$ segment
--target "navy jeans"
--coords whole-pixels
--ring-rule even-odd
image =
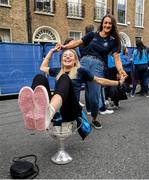
[[[87,69],[94,75],[98,77],[103,77],[104,75],[104,62],[97,58],[92,56],[83,56],[85,57],[81,58],[80,62],[82,67],[86,68]],[[87,82],[88,89],[89,103],[90,103],[91,115],[92,117],[97,116],[99,109],[99,100],[101,93],[101,85],[97,84],[94,82]]]

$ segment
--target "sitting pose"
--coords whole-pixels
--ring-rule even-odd
[[[60,112],[63,122],[68,122],[73,121],[82,116],[82,108],[79,103],[79,96],[81,88],[82,83],[85,83],[89,81],[93,81],[98,84],[105,86],[119,86],[124,83],[125,78],[123,78],[118,81],[97,77],[92,74],[87,70],[81,67],[77,56],[75,50],[71,49],[68,49],[63,52],[61,58],[61,68],[52,68],[48,67],[49,65],[49,61],[51,58],[53,53],[59,50],[59,46],[56,46],[50,50],[40,66],[40,70],[47,74],[51,76],[56,76],[56,80],[57,80],[54,93],[55,94],[51,95],[48,79],[44,75],[40,74],[36,75],[34,79],[31,88],[26,86],[21,89],[19,95],[18,101],[20,109],[23,115],[25,126],[28,129],[47,130],[56,112]]]

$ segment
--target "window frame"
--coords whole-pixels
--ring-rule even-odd
[[[99,1],[102,1],[100,0],[95,0],[94,16],[94,21],[101,22],[101,21],[103,17],[104,16],[106,15],[107,11],[107,0],[104,0],[104,3]],[[99,13],[103,8],[104,10],[103,16],[102,15],[100,16],[98,12],[97,14],[97,10]],[[104,4],[104,5],[103,7],[102,4]],[[98,3],[99,5],[100,6],[97,5]]]
[[[6,28],[0,27],[0,30],[5,31],[6,30],[9,34],[8,33],[9,40],[8,41],[4,41],[5,37],[4,39],[4,35],[6,36],[7,32],[6,34],[3,35],[2,33],[0,36],[2,41],[0,42],[12,42],[12,35],[11,28]]]
[[[84,11],[83,7],[82,0],[67,0],[67,18],[78,19],[83,19],[84,17],[84,16],[83,9]]]
[[[119,3],[120,5],[119,1],[121,0],[118,0],[117,3],[117,24],[122,25],[127,25],[127,0],[123,0],[126,2],[124,2],[125,8],[124,14],[125,12],[124,16],[125,15],[124,17],[124,19],[125,17],[124,22],[119,22]]]
[[[4,0],[0,0],[0,2],[0,6],[7,7],[11,7],[10,2],[10,0],[6,0],[9,2],[7,3],[2,3],[1,1],[2,1]]]
[[[82,35],[82,32],[80,31],[70,30],[68,33],[68,37],[71,38],[73,38],[75,40],[81,39]],[[75,38],[74,36],[70,36],[70,33],[79,33],[80,34],[79,38]]]
[[[35,30],[33,34],[32,39],[33,43],[48,43],[46,42],[50,43],[54,43],[61,42],[58,32],[56,30],[49,26],[41,26]],[[46,39],[42,38],[44,35],[44,33],[47,38]],[[51,37],[53,38],[48,38]]]
[[[42,0],[44,1],[38,0],[34,0],[34,9],[35,13],[39,14],[54,15],[55,13],[55,0]],[[45,8],[45,4],[48,3],[49,3],[49,7],[47,6],[49,8],[49,12],[48,9]],[[39,4],[37,3],[41,3],[40,7],[41,6],[39,9],[39,5]]]
[[[143,6],[141,2],[140,4],[141,4],[143,8],[142,7],[142,12],[143,13],[138,13],[139,11],[140,10],[141,10],[140,8],[139,10],[137,8],[137,4],[138,2],[138,5],[140,0],[136,0],[135,13],[135,27],[142,28],[144,28],[144,3],[145,5],[144,0],[142,0],[140,1],[143,1]],[[142,19],[141,24],[140,26],[138,23],[139,22],[140,24],[138,17],[137,19],[137,14],[139,14],[142,16],[141,21]],[[141,7],[141,6],[140,5],[140,7]]]
[[[139,40],[143,41],[143,37],[141,36],[135,36],[135,43],[138,39]]]

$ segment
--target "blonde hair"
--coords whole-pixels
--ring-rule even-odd
[[[71,70],[68,74],[68,75],[70,78],[71,79],[75,79],[77,75],[77,70],[80,66],[80,64],[76,51],[73,49],[68,49],[64,51],[63,52],[61,57],[61,61],[62,60],[64,52],[69,50],[70,51],[74,54],[75,59],[76,63],[75,62],[74,68],[73,66]],[[61,64],[61,69],[56,78],[58,80],[59,79],[61,75],[65,73],[64,71],[64,67],[62,63]]]

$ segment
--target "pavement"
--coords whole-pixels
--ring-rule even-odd
[[[114,114],[108,115],[99,115],[98,119],[102,121],[103,128],[100,130],[93,130],[89,136],[83,141],[78,133],[75,134],[66,139],[65,143],[67,152],[73,157],[73,161],[65,165],[60,165],[54,164],[51,160],[52,155],[56,153],[58,148],[58,142],[50,137],[46,132],[39,132],[26,130],[24,127],[22,116],[18,108],[17,99],[4,100],[0,101],[0,179],[11,179],[9,171],[13,157],[21,156],[31,154],[37,155],[38,159],[37,163],[40,170],[39,175],[35,178],[40,179],[149,179],[149,98],[138,96],[133,98],[129,97],[128,100],[121,101],[120,108],[119,110],[115,110]]]

